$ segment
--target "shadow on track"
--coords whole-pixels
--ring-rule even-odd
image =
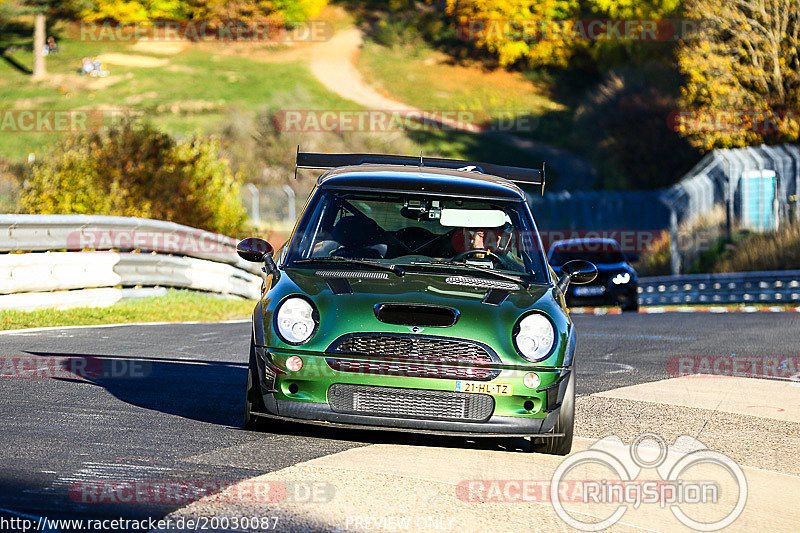
[[[232,427],[241,427],[244,408],[244,395],[247,373],[247,364],[191,359],[176,359],[120,356],[116,355],[80,355],[52,352],[26,351],[32,355],[58,359],[63,371],[71,376],[58,378],[92,383],[103,388],[120,400],[135,406],[199,421]],[[348,442],[355,444],[395,444],[452,448],[467,448],[517,452],[530,450],[530,441],[520,438],[442,436],[393,431],[389,429],[371,430],[347,429],[270,420],[265,420],[262,425],[264,433],[289,437],[315,438]]]

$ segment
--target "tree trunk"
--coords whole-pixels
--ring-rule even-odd
[[[34,79],[40,79],[44,78],[46,74],[45,59],[43,52],[46,42],[46,22],[44,13],[38,13],[35,15],[34,26],[33,53],[34,55],[33,72],[32,74]]]

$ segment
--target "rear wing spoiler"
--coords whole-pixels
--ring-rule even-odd
[[[443,158],[423,157],[422,152],[419,157],[398,155],[380,154],[336,154],[300,152],[298,145],[295,169],[295,179],[299,168],[308,169],[327,169],[365,164],[372,164],[429,167],[479,172],[483,174],[496,176],[518,184],[540,186],[543,194],[545,183],[545,166],[543,162],[541,169],[532,169],[520,167],[507,166],[478,162]]]

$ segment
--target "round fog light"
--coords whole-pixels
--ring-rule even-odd
[[[537,388],[540,384],[540,380],[539,376],[535,373],[528,373],[524,375],[523,381],[524,385],[528,388],[533,389]]]
[[[298,356],[290,356],[286,361],[286,366],[287,370],[295,372],[299,371],[303,367],[303,363],[302,359]]]

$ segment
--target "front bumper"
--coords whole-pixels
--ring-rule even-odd
[[[332,388],[345,386],[387,395],[402,392],[412,395],[441,395],[452,401],[468,401],[484,395],[456,392],[456,380],[334,371],[326,361],[330,354],[268,350],[257,346],[257,369],[266,411],[263,416],[300,422],[366,429],[388,429],[430,433],[484,436],[557,436],[552,432],[571,373],[570,369],[548,367],[500,368],[497,377],[484,383],[503,383],[512,385],[513,396],[491,395],[491,409],[482,420],[462,420],[447,416],[429,416],[428,412],[416,412],[411,408],[396,417],[386,411],[377,413],[368,408],[354,409],[344,412],[330,397]],[[285,360],[293,354],[303,358],[303,368],[297,372],[286,372]],[[531,371],[538,373],[541,384],[535,390],[525,387],[522,376]]]

